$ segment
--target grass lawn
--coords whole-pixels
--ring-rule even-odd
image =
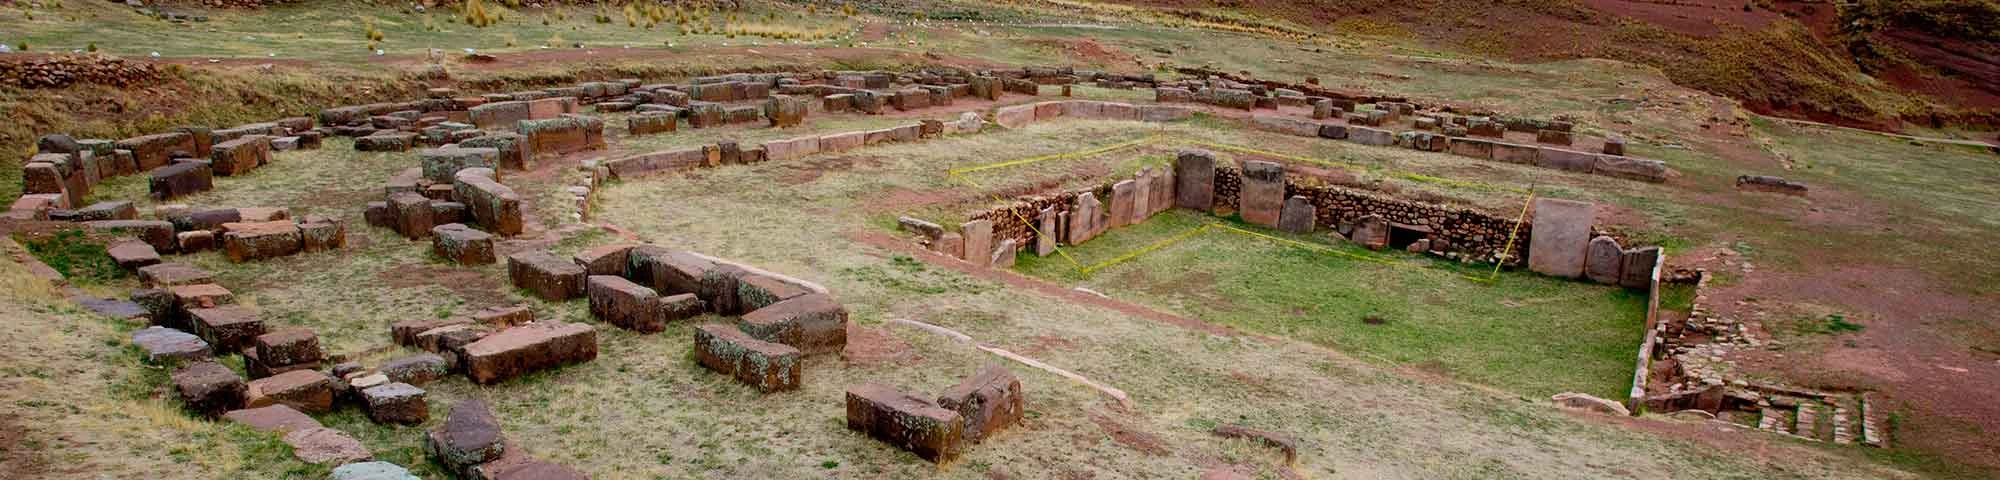
[[[1309,341],[1367,358],[1424,369],[1538,398],[1568,390],[1622,400],[1631,378],[1630,363],[1643,333],[1645,294],[1634,291],[1519,272],[1504,272],[1492,284],[1465,278],[1487,276],[1486,269],[1404,253],[1372,252],[1345,242],[1331,246],[1335,253],[1316,251],[1222,229],[1213,229],[1084,276],[1067,259],[1024,255],[1016,268],[1032,275],[1075,284],[1118,298],[1155,306],[1184,315],[1255,332]],[[1064,251],[1081,263],[1092,266],[1212,221],[1268,233],[1277,233],[1192,211],[1172,210],[1141,224],[1111,230],[1101,238]],[[1297,240],[1325,243],[1322,236],[1285,236]]]

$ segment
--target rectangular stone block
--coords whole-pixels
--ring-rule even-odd
[[[990,220],[978,219],[963,223],[960,230],[965,242],[963,259],[977,266],[990,266],[992,248],[993,244],[993,225]]]
[[[956,411],[934,405],[927,400],[904,394],[887,385],[870,383],[850,388],[846,392],[847,425],[849,429],[866,433],[872,437],[896,447],[909,451],[927,460],[939,463],[948,463],[958,456],[963,439],[964,421]]]
[[[1177,153],[1174,171],[1176,201],[1175,206],[1206,212],[1213,210],[1216,159],[1213,153],[1202,150],[1188,149]]]
[[[746,274],[738,279],[738,300],[743,311],[754,311],[773,304],[812,293],[812,291],[804,287],[772,276],[753,274]]]
[[[745,314],[741,317],[740,326],[747,334],[758,339],[792,346],[807,354],[837,353],[844,349],[846,343],[847,311],[828,294],[813,293],[772,304]]]
[[[508,270],[511,283],[516,287],[524,289],[544,300],[558,302],[584,295],[585,270],[572,261],[541,250],[530,250],[508,255]]]
[[[470,168],[498,169],[499,150],[490,148],[447,147],[422,149],[417,152],[422,165],[423,177],[435,183],[447,184],[452,182],[459,171]]]
[[[596,317],[618,327],[643,333],[656,333],[665,329],[665,325],[657,310],[658,294],[652,289],[634,283],[622,277],[611,275],[592,275],[587,278],[586,290],[591,313]]]
[[[1531,270],[1546,275],[1569,278],[1576,278],[1582,274],[1595,215],[1595,207],[1592,203],[1550,198],[1536,198],[1533,207],[1533,215],[1528,257],[1528,265]]]
[[[500,183],[490,176],[490,171],[483,172],[478,169],[470,169],[461,172],[453,178],[453,188],[456,195],[465,203],[467,211],[477,225],[498,236],[513,236],[521,234],[525,228],[524,219],[525,214],[522,199],[512,188]]]
[[[222,244],[228,258],[234,262],[253,261],[292,255],[302,251],[304,244],[303,234],[296,224],[288,220],[280,220],[268,222],[225,224]]]
[[[222,305],[212,308],[199,308],[187,310],[193,332],[211,345],[217,353],[233,353],[251,345],[256,337],[265,333],[264,323],[251,310],[235,305]]]
[[[271,137],[263,135],[249,135],[213,145],[211,152],[211,167],[215,175],[230,176],[246,173],[270,162],[271,148]]]
[[[941,393],[937,401],[937,406],[955,411],[963,420],[962,441],[966,443],[977,443],[1005,428],[1019,422],[1025,412],[1025,404],[1018,378],[1009,370],[999,365],[988,364],[975,374]]]
[[[1246,222],[1269,227],[1278,227],[1279,217],[1284,204],[1285,178],[1283,167],[1277,163],[1251,160],[1243,162],[1242,186],[1239,195],[1238,212]]]
[[[466,373],[475,383],[490,385],[540,370],[593,360],[598,355],[594,329],[588,325],[551,321],[533,323],[500,331],[465,346],[463,363]]]
[[[803,368],[801,351],[790,346],[759,340],[751,337],[732,325],[722,324],[707,324],[695,328],[694,352],[698,363],[711,370],[731,376],[764,392],[794,390],[799,387]]]
[[[212,171],[209,163],[204,161],[188,161],[152,169],[149,175],[149,195],[156,200],[166,200],[206,191],[212,189]]]

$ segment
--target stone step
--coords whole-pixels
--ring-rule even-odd
[[[1880,448],[1886,446],[1886,438],[1887,432],[1883,429],[1888,413],[1881,408],[1878,402],[1874,400],[1873,393],[1862,393],[1861,398],[1861,412],[1862,442],[1866,445]]]
[[[1768,431],[1782,433],[1790,433],[1790,419],[1783,410],[1771,407],[1766,407],[1761,409],[1758,429]]]
[[[1801,402],[1798,407],[1796,413],[1796,423],[1795,432],[1799,436],[1817,441],[1821,439],[1820,431],[1818,422],[1819,412],[1818,404],[1811,402]]]
[[[1852,417],[1853,413],[1849,408],[1842,404],[1835,404],[1832,420],[1832,433],[1833,441],[1837,444],[1844,445],[1851,444],[1853,440],[1852,427],[1849,422]]]

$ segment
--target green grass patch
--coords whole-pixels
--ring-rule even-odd
[[[1490,284],[1465,278],[1485,273],[1483,268],[1400,253],[1371,252],[1348,244],[1329,245],[1331,253],[1213,229],[1200,234],[1086,276],[1062,258],[1023,257],[1016,268],[1035,276],[1077,282],[1090,289],[1224,325],[1318,343],[1378,361],[1413,366],[1534,397],[1575,390],[1608,398],[1622,398],[1630,380],[1630,356],[1643,335],[1645,293],[1509,271]],[[1215,220],[1198,212],[1172,211],[1136,226],[1120,228],[1066,253],[1087,265],[1114,258]],[[1315,236],[1293,236],[1295,240],[1324,242]]]
[[[105,245],[89,239],[81,230],[64,230],[44,238],[26,239],[22,242],[31,254],[63,275],[66,279],[79,284],[102,284],[129,276],[129,272],[120,267],[108,253]]]

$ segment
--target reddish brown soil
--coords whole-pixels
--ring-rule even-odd
[[[1761,28],[1783,17],[1779,12],[1761,9],[1743,10],[1744,2],[1735,0],[1674,0],[1670,1],[1598,0],[1582,0],[1583,4],[1603,12],[1659,26],[1673,32],[1703,37],[1721,34],[1724,26],[1753,29]]]
[[[934,266],[948,268],[977,278],[1004,283],[1014,288],[1027,289],[1068,302],[1090,305],[1116,310],[1126,314],[1215,335],[1247,337],[1267,341],[1276,341],[1270,337],[1239,331],[1235,329],[1151,309],[1147,307],[1079,291],[1009,271],[977,267],[971,264],[924,250],[911,240],[876,231],[850,231],[845,234],[851,240],[895,252],[904,253]]]
[[[514,302],[502,292],[505,287],[500,279],[480,271],[423,264],[411,264],[384,271],[377,278],[390,287],[401,289],[433,285],[442,287],[467,300],[469,304],[490,306],[509,305]]]
[[[1092,411],[1089,416],[1090,420],[1094,423],[1117,444],[1136,451],[1150,455],[1159,456],[1165,456],[1172,453],[1157,436],[1145,431],[1130,427],[1103,413]]]
[[[49,473],[49,466],[40,449],[29,446],[27,437],[29,431],[18,424],[19,418],[9,415],[0,417],[0,478],[41,478]]]
[[[850,324],[848,328],[847,344],[841,355],[848,364],[858,366],[893,365],[911,365],[921,362],[922,357],[914,353],[910,345],[880,328],[869,328]]]
[[[714,59],[710,64],[728,65],[720,60],[734,58],[752,58],[768,62],[790,62],[799,65],[824,65],[831,61],[873,59],[880,59],[903,64],[945,64],[980,68],[999,67],[993,63],[970,57],[918,53],[868,47],[825,48],[790,45],[763,45],[703,48],[694,52],[678,52],[661,48],[563,48],[492,54],[497,60],[489,62],[459,62],[454,68],[466,71],[511,71],[532,70],[549,65],[577,65],[595,62],[640,62],[656,60],[672,60],[690,64],[703,64],[692,60]],[[429,64],[429,57],[420,55],[393,55],[371,58],[372,62],[404,66]]]

